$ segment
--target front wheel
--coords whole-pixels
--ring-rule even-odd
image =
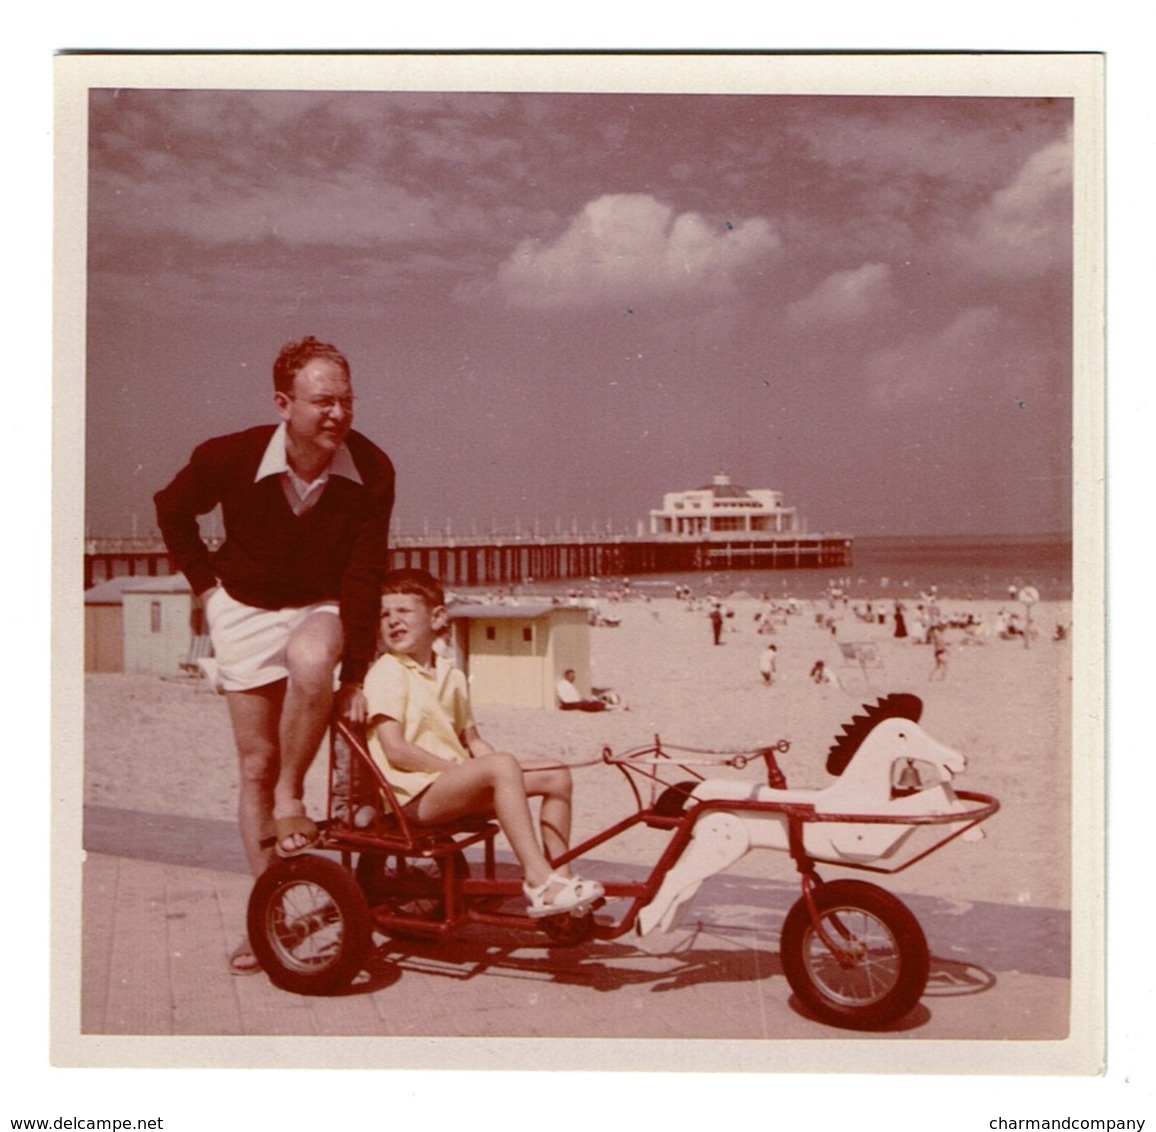
[[[255,955],[272,982],[279,988],[303,995],[326,995],[345,989],[361,970],[372,946],[372,923],[367,902],[353,876],[335,861],[309,853],[275,863],[257,879],[249,901],[247,922],[250,942]]]
[[[897,898],[877,885],[855,880],[838,880],[818,885],[812,895],[821,931],[816,929],[806,897],[800,898],[788,913],[782,931],[780,950],[784,973],[798,999],[821,1020],[844,1028],[864,1030],[881,1028],[909,1013],[919,1001],[929,978],[930,958],[925,936],[914,914]]]

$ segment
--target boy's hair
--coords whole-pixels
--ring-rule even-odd
[[[338,348],[328,343],[323,343],[313,336],[307,336],[300,341],[287,344],[282,349],[274,364],[273,371],[274,387],[276,391],[288,394],[293,392],[294,380],[298,372],[314,359],[321,358],[335,363],[343,370],[347,379],[351,380],[351,373],[348,361]]]
[[[429,608],[433,609],[446,604],[445,592],[440,582],[428,571],[416,568],[399,568],[386,573],[382,581],[381,594],[407,594],[421,597]]]

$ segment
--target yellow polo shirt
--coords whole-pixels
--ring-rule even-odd
[[[437,772],[402,770],[391,766],[376,732],[376,725],[385,717],[401,723],[406,741],[450,763],[463,763],[470,757],[459,736],[475,723],[468,699],[468,686],[464,673],[443,657],[436,657],[434,672],[427,671],[406,655],[385,654],[372,665],[365,679],[364,692],[368,703],[370,752],[403,806],[418,795],[437,778]]]

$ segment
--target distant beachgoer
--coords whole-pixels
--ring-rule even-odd
[[[904,607],[902,603],[896,602],[894,608],[894,618],[895,624],[894,637],[899,638],[906,638],[908,634],[905,617]]]
[[[760,656],[759,665],[759,670],[765,685],[769,686],[773,684],[776,671],[777,645],[769,644]]]
[[[721,609],[717,604],[712,607],[709,617],[712,625],[714,643],[716,646],[721,644],[721,639],[724,617]]]
[[[934,641],[934,663],[928,680],[942,680],[946,677],[948,666],[948,645],[937,634]]]
[[[576,685],[576,671],[568,668],[556,684],[556,693],[561,710],[579,710],[587,712],[601,712],[620,705],[620,701],[615,693],[607,693],[591,698],[583,695]]]
[[[822,685],[838,685],[838,680],[835,674],[828,668],[823,660],[817,660],[813,666],[810,673],[810,679],[817,684]]]

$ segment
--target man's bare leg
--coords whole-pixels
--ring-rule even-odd
[[[285,690],[284,680],[251,690],[225,693],[240,763],[240,786],[238,815],[242,844],[253,876],[259,876],[269,864],[270,850],[261,848],[260,842],[273,834],[272,820],[274,789],[280,770],[279,723]]]
[[[280,768],[273,794],[272,812],[277,818],[304,814],[302,802],[305,778],[329,726],[333,702],[334,674],[342,649],[343,635],[339,617],[334,613],[320,612],[311,615],[295,629],[288,642],[286,655],[289,674],[281,712],[279,736]],[[293,833],[281,845],[287,850],[305,847],[310,840],[305,834]]]

